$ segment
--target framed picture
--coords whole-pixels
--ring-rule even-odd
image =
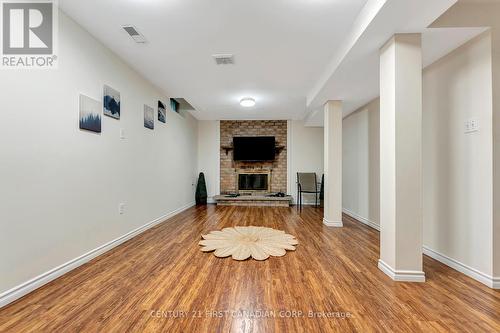
[[[117,119],[120,119],[121,110],[120,109],[120,93],[114,89],[104,84],[103,103],[103,111],[104,115]]]
[[[86,130],[98,133],[101,133],[101,111],[100,102],[89,97],[84,95],[80,94],[79,99],[79,129]]]
[[[175,112],[179,113],[179,111],[180,103],[176,100],[173,98],[171,98],[170,101],[170,105],[172,110]]]
[[[158,121],[163,122],[161,123],[166,123],[166,108],[164,104],[160,101],[158,101]]]
[[[154,110],[152,107],[145,105],[144,106],[144,127],[145,127],[152,130],[154,129]]]

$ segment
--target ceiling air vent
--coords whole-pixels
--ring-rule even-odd
[[[128,33],[128,35],[137,43],[146,43],[147,41],[144,36],[140,33],[138,31],[134,26],[130,25],[125,25],[121,27]]]
[[[231,54],[216,54],[212,56],[215,60],[217,65],[227,65],[234,64],[234,56]]]

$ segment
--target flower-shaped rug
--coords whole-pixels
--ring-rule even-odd
[[[287,234],[283,231],[262,227],[249,226],[243,227],[225,228],[220,231],[213,231],[206,235],[202,235],[203,240],[198,243],[202,246],[201,251],[206,252],[214,251],[215,257],[227,257],[231,256],[235,260],[245,260],[251,257],[256,260],[265,260],[272,256],[280,257],[285,255],[287,250],[294,251],[295,247],[298,243],[294,236]]]

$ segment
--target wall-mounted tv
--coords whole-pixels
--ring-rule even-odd
[[[234,151],[233,152],[233,159],[236,161],[271,161],[275,159],[276,146],[276,142],[275,137],[265,136],[260,136],[258,137],[234,137],[233,140]]]

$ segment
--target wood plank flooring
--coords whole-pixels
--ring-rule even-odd
[[[0,332],[282,332],[500,332],[500,291],[492,290],[428,257],[423,257],[427,283],[395,283],[377,268],[379,253],[379,233],[344,216],[344,228],[330,228],[322,226],[322,210],[310,207],[298,212],[296,208],[229,207],[209,206],[192,208],[157,226],[0,310]],[[213,254],[201,253],[197,244],[202,233],[234,225],[265,226],[283,230],[296,236],[299,242],[296,252],[288,252],[286,256],[261,262],[250,260],[242,262],[215,258]]]

